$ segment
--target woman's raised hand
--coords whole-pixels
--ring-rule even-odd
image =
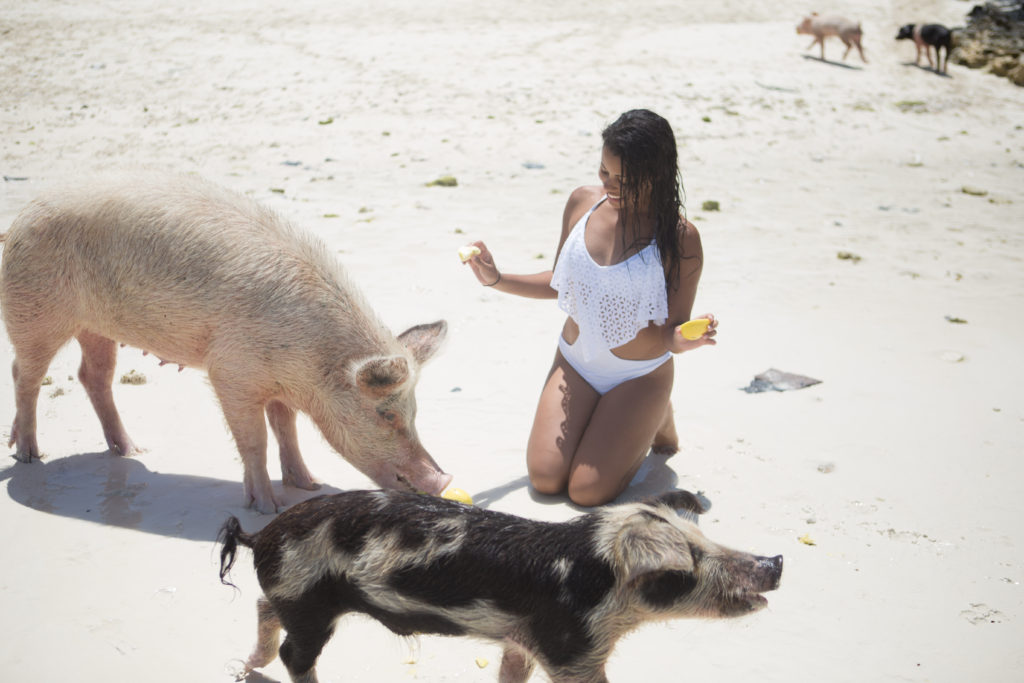
[[[500,279],[500,274],[494,262],[493,256],[482,241],[477,241],[460,249],[460,258],[464,256],[469,258],[463,258],[463,263],[468,264],[479,282],[486,286],[494,286]]]

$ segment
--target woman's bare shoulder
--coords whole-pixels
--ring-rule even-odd
[[[679,241],[684,255],[698,254],[702,253],[701,240],[697,227],[691,222],[684,217],[680,216],[680,220],[678,230]]]
[[[600,186],[581,186],[573,190],[567,203],[567,207],[575,208],[580,205],[585,205],[588,209],[599,201],[604,195],[604,189]]]
[[[566,203],[563,214],[563,233],[567,233],[569,228],[588,210],[600,200],[604,195],[603,189],[599,186],[581,186],[572,191]]]

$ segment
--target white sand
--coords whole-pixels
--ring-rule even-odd
[[[783,585],[755,617],[731,622],[680,621],[646,626],[621,642],[608,667],[612,681],[1020,681],[1024,675],[1024,551],[1022,541],[1024,270],[1024,90],[994,76],[952,65],[949,79],[912,66],[913,45],[892,40],[900,23],[963,23],[969,2],[849,0],[841,11],[863,22],[868,65],[851,56],[845,67],[809,58],[794,28],[806,6],[783,2],[412,2],[214,2],[63,3],[7,0],[0,11],[0,172],[15,179],[0,183],[0,227],[40,188],[113,167],[140,164],[201,174],[265,202],[327,241],[393,330],[444,317],[451,337],[420,381],[418,429],[428,450],[483,507],[559,520],[579,512],[561,500],[537,499],[526,486],[523,451],[539,387],[552,355],[561,316],[553,302],[518,300],[479,287],[455,257],[458,245],[485,238],[505,270],[525,272],[550,268],[564,199],[574,186],[595,182],[602,127],[627,108],[651,107],[672,121],[679,139],[689,215],[702,230],[707,264],[695,312],[713,311],[721,318],[720,345],[678,358],[674,398],[683,451],[644,468],[626,498],[674,486],[704,491],[714,505],[701,524],[711,538],[746,550],[786,556]],[[119,372],[142,371],[148,383],[114,387],[125,422],[147,453],[131,460],[110,456],[76,375],[78,349],[61,353],[38,405],[43,463],[2,465],[0,507],[0,681],[229,681],[254,641],[257,586],[247,554],[234,569],[240,594],[218,583],[214,535],[229,513],[254,530],[269,520],[241,507],[241,466],[201,372],[179,373],[132,348],[122,351]],[[500,656],[497,646],[466,639],[421,638],[418,652],[367,619],[345,620],[319,662],[322,681],[494,681]],[[331,491],[369,485],[303,423],[305,460]],[[798,392],[746,394],[740,388],[770,366],[824,380]],[[0,420],[14,418],[12,382],[0,372]],[[279,660],[251,680],[288,680]],[[459,179],[455,189],[424,185],[445,173]],[[838,61],[843,48],[832,39],[825,56]],[[704,200],[720,201],[720,213],[701,210]],[[0,366],[9,367],[11,350],[3,343]]]

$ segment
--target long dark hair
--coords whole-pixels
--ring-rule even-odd
[[[602,132],[604,146],[620,159],[624,178],[622,194],[623,203],[622,216],[625,229],[623,233],[623,246],[626,250],[643,248],[642,239],[637,230],[641,214],[639,202],[642,195],[649,192],[648,210],[654,221],[654,238],[660,252],[667,282],[675,286],[683,254],[680,240],[679,225],[684,210],[682,196],[682,181],[678,166],[677,148],[674,134],[668,120],[644,108],[625,112]]]

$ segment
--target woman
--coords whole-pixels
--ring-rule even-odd
[[[659,453],[674,453],[678,447],[670,402],[674,373],[673,355],[715,343],[717,321],[709,314],[707,331],[695,341],[684,338],[677,327],[689,319],[704,261],[698,230],[682,216],[681,190],[674,133],[666,120],[647,110],[628,111],[604,130],[598,186],[578,187],[567,200],[554,270],[522,276],[500,272],[483,241],[473,244],[481,251],[467,261],[481,284],[512,294],[535,298],[557,298],[559,307],[567,313],[555,357],[542,390],[527,449],[529,479],[537,491],[546,494],[567,493],[572,501],[583,506],[596,506],[612,500],[626,488],[651,447]]]

